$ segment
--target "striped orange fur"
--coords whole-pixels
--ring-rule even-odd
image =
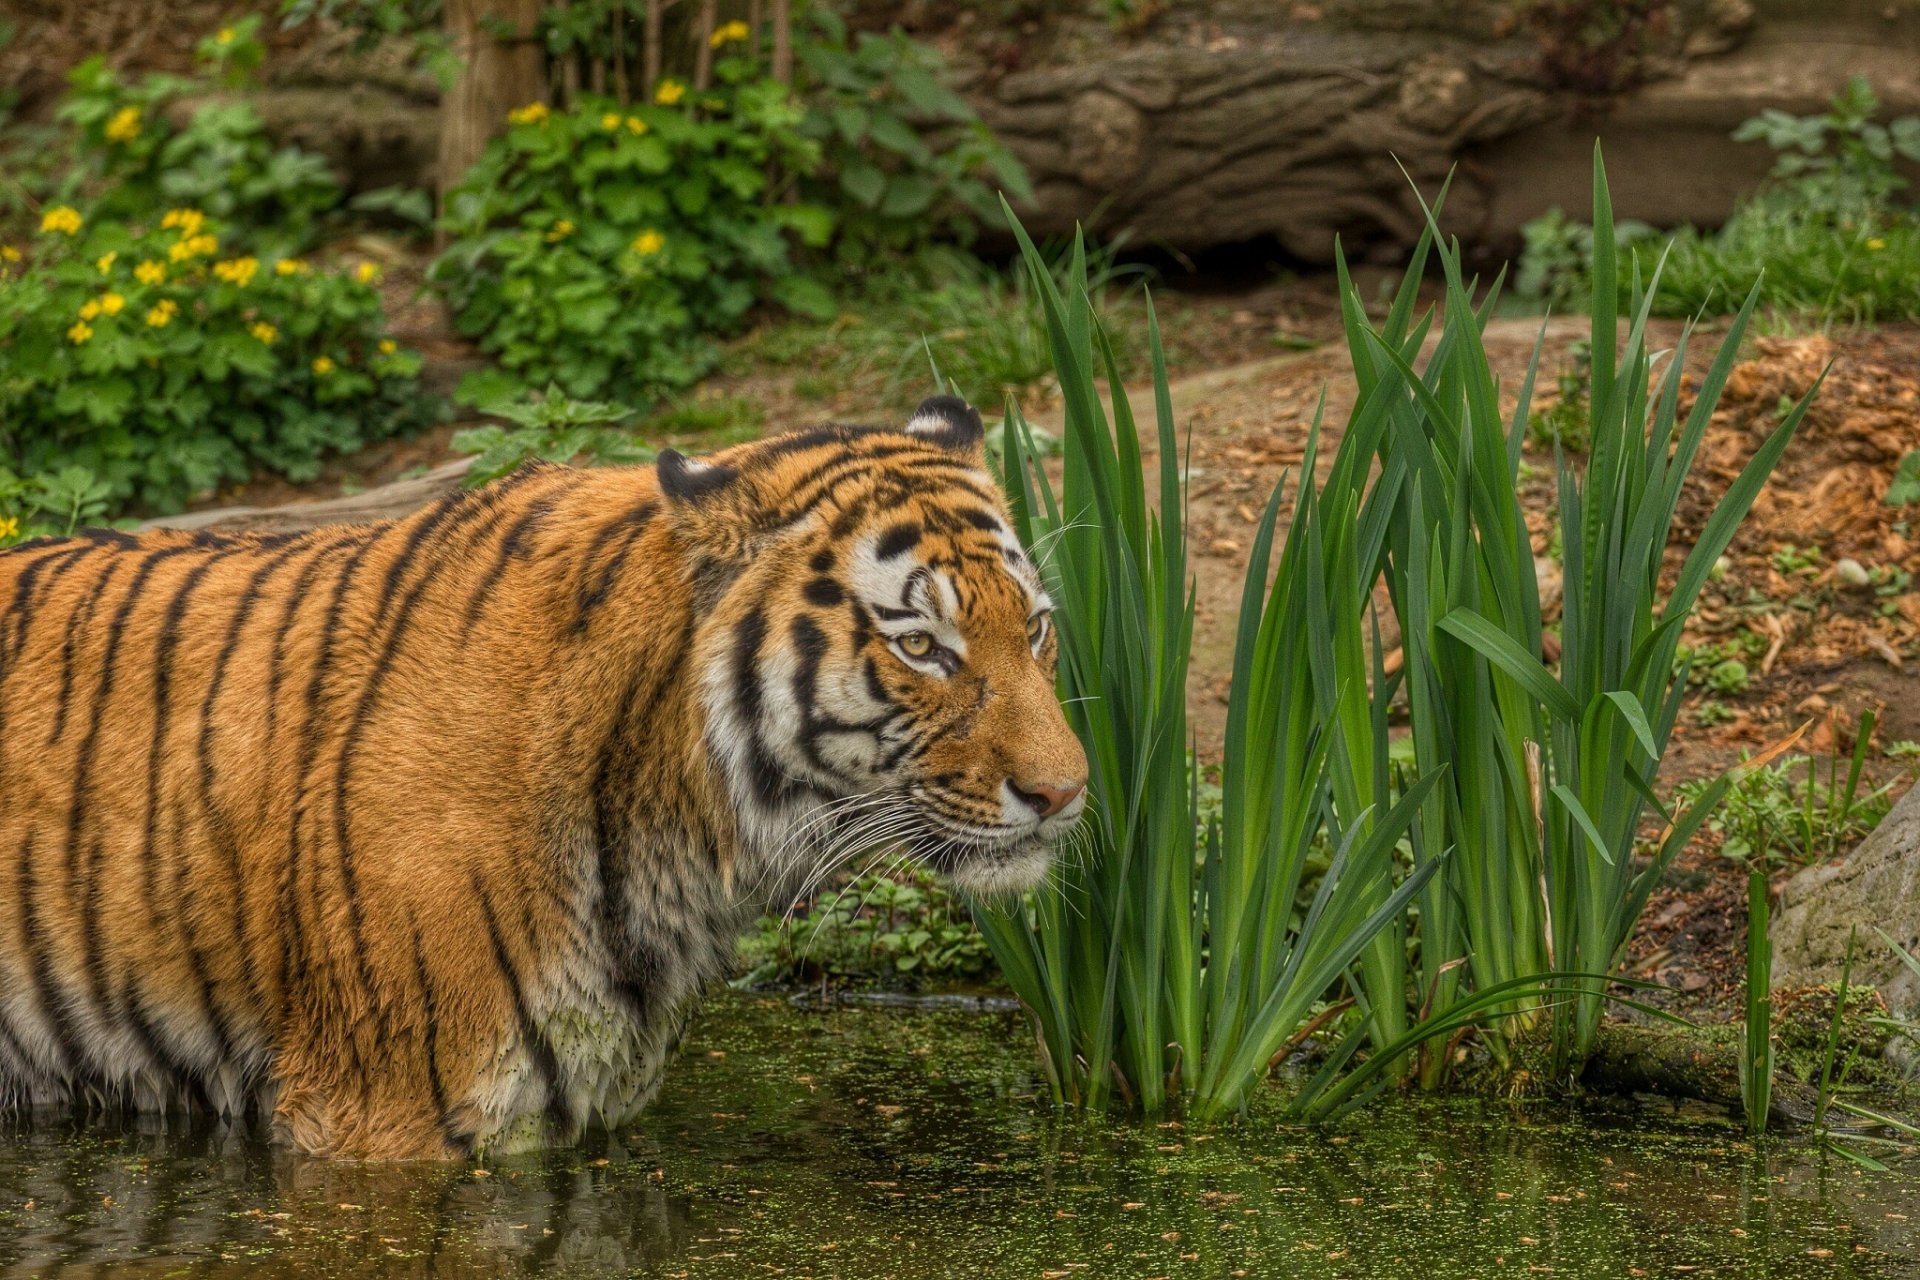
[[[309,1152],[375,1158],[443,1157],[570,1141],[589,1125],[627,1123],[650,1096],[692,996],[727,967],[740,925],[854,853],[897,844],[964,886],[990,891],[1032,884],[1080,810],[1086,762],[1055,701],[1048,599],[984,467],[978,415],[942,397],[900,429],[830,427],[767,439],[694,462],[668,450],[655,468],[592,471],[537,465],[394,522],[270,537],[100,531],[0,551],[0,1106],[198,1106],[270,1120],[276,1135]]]

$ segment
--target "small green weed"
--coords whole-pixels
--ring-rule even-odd
[[[1695,723],[1702,727],[1712,727],[1729,722],[1735,718],[1735,713],[1723,702],[1716,699],[1708,699],[1694,709],[1693,716]]]
[[[1823,762],[1811,756],[1789,757],[1774,763],[1738,770],[1719,811],[1708,820],[1709,828],[1722,836],[1721,853],[1730,858],[1769,866],[1802,865],[1839,854],[1872,832],[1892,808],[1892,783],[1873,786],[1863,780],[1864,757],[1875,719],[1869,714],[1860,721],[1851,758],[1835,754]],[[1690,802],[1706,789],[1702,782],[1682,783],[1675,795],[1683,802]]]
[[[1590,444],[1591,426],[1588,392],[1590,355],[1590,343],[1583,339],[1573,345],[1568,363],[1556,378],[1557,397],[1545,407],[1533,410],[1528,417],[1527,444],[1539,450],[1561,449],[1583,454]]]
[[[1822,556],[1822,549],[1816,545],[1797,546],[1793,544],[1785,544],[1774,551],[1769,560],[1780,573],[1788,575],[1800,574],[1809,575],[1817,573]]]
[[[931,981],[977,981],[993,975],[993,959],[966,906],[955,899],[930,871],[920,867],[861,875],[839,889],[819,895],[787,919],[764,915],[741,943],[740,952],[747,969],[741,985],[796,984],[827,980],[871,986],[921,986]]]
[[[0,549],[36,536],[70,536],[77,528],[103,522],[112,498],[111,487],[84,467],[71,466],[22,478],[0,466]]]
[[[562,463],[580,459],[591,465],[619,465],[650,461],[656,453],[617,425],[633,416],[633,410],[620,404],[574,400],[551,383],[543,394],[509,395],[480,404],[480,412],[507,419],[509,426],[489,425],[460,431],[450,440],[453,450],[477,455],[463,482],[474,488],[511,472],[531,458]]]

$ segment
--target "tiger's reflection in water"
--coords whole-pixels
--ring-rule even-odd
[[[14,1121],[0,1124],[0,1280],[52,1277],[258,1277],[267,1274],[346,1280],[362,1277],[504,1277],[553,1270],[569,1274],[623,1275],[683,1252],[691,1242],[691,1206],[658,1184],[650,1164],[638,1163],[612,1135],[590,1135],[573,1151],[511,1161],[480,1171],[441,1162],[357,1163],[304,1156],[267,1142],[265,1134],[202,1118],[196,1123],[132,1115],[112,1121]]]

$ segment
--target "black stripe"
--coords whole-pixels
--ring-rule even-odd
[[[476,586],[467,603],[463,616],[460,641],[464,644],[478,620],[485,603],[504,575],[510,563],[523,557],[532,550],[526,536],[551,513],[553,501],[550,497],[537,500],[514,523],[502,538],[494,561]]]
[[[423,1014],[423,1047],[426,1054],[429,1092],[443,1138],[456,1149],[465,1150],[470,1146],[471,1137],[460,1131],[449,1108],[438,1055],[438,1027],[439,1013],[437,997],[425,959],[422,932],[414,921],[411,932],[412,952],[416,979],[421,995]]]
[[[57,989],[51,956],[39,925],[38,913],[35,907],[34,847],[38,832],[30,828],[19,857],[16,880],[21,947],[28,960],[34,998],[50,1027],[61,1058],[62,1073],[73,1084],[82,1084],[90,1072],[82,1050],[83,1041],[78,1028]]]
[[[875,548],[876,557],[883,560],[892,559],[903,555],[917,545],[923,536],[921,526],[915,522],[909,521],[893,525],[882,532]]]
[[[291,981],[296,954],[303,966],[308,964],[306,929],[299,912],[297,900],[303,833],[322,729],[321,711],[326,680],[334,665],[334,650],[341,625],[346,595],[362,559],[393,527],[381,526],[340,563],[322,626],[321,641],[303,700],[305,712],[292,776],[295,782],[295,800],[288,828],[288,854],[279,892],[281,918],[284,922],[282,952],[285,969],[283,984],[285,1013],[291,1015],[294,985]],[[270,677],[280,666],[279,644],[302,594],[297,589],[277,642]],[[358,1059],[358,1036],[346,1041],[353,1058]],[[378,1005],[384,1038],[385,1006]]]
[[[636,740],[644,741],[662,705],[679,685],[693,642],[697,622],[690,612],[683,621],[678,640],[667,652],[666,665],[654,677],[644,710],[638,703],[644,678],[637,672],[625,688],[612,726],[600,752],[593,776],[598,889],[597,900],[601,935],[608,954],[614,991],[628,1005],[634,1020],[644,1022],[648,1009],[649,988],[657,976],[658,964],[630,930],[624,890],[628,882],[633,784],[638,779],[642,748]]]
[[[100,663],[100,676],[89,711],[88,726],[77,752],[67,826],[67,855],[70,893],[79,880],[82,842],[91,793],[91,771],[105,713],[114,692],[118,653],[131,612],[141,600],[143,587],[157,565],[176,556],[193,552],[195,548],[177,545],[148,553],[141,561],[110,622]],[[105,852],[104,841],[95,838],[85,859],[85,889],[81,899],[81,938],[90,993],[96,1004],[107,1008],[108,979],[100,929],[101,872]]]
[[[258,968],[249,952],[246,881],[238,838],[228,814],[214,800],[216,777],[212,746],[215,723],[214,711],[239,640],[262,595],[263,586],[272,574],[309,546],[296,541],[266,559],[250,577],[234,608],[201,706],[196,748],[200,802],[215,849],[224,856],[232,884],[232,908],[235,945],[256,1007],[264,1007]],[[314,550],[312,564],[324,559],[328,551],[345,544],[346,538]],[[267,711],[271,714],[273,700],[269,697]]]
[[[647,499],[598,533],[582,560],[581,582],[577,589],[578,602],[573,627],[575,635],[586,631],[596,610],[605,602],[634,546],[644,533],[658,508],[654,501]],[[620,542],[604,565],[595,572],[595,561],[610,541],[617,537]],[[590,586],[587,581],[590,575],[593,580]]]
[[[757,799],[767,807],[776,807],[794,796],[799,788],[778,765],[765,745],[761,721],[765,701],[759,681],[758,658],[766,637],[767,623],[763,614],[756,610],[747,614],[735,624],[732,660],[732,679],[734,707],[746,731],[749,770]]]
[[[803,589],[804,597],[809,603],[822,608],[832,608],[843,602],[845,595],[839,583],[830,577],[816,576],[808,581]]]
[[[335,849],[356,963],[361,980],[369,992],[375,988],[374,976],[366,954],[364,906],[359,891],[347,801],[359,743],[417,608],[434,579],[437,560],[430,561],[409,587],[393,617],[380,652],[359,695],[342,741],[334,772],[333,803],[333,828]],[[445,506],[422,524],[429,530],[448,517],[459,516],[438,541],[447,544],[467,521],[477,519],[476,537],[483,537],[506,513],[495,505],[470,504]],[[395,566],[410,560],[424,542],[421,529],[415,529],[395,561]],[[402,577],[390,566],[386,581],[387,591],[396,592]],[[377,1010],[383,1037],[387,1034],[388,1018],[384,1005]],[[436,549],[442,558],[449,553],[444,545]],[[378,632],[378,619],[370,636]],[[511,477],[503,485],[517,482]]]
[[[20,570],[16,577],[14,594],[3,616],[12,626],[13,634],[0,657],[0,679],[4,679],[4,666],[17,658],[25,645],[36,584],[42,571],[50,567],[56,570],[48,579],[48,588],[58,581],[61,572],[70,568],[87,554],[88,548],[81,546],[66,546],[53,549]]]
[[[150,924],[156,939],[164,934],[158,878],[158,828],[160,816],[161,758],[171,724],[173,657],[188,602],[207,575],[219,562],[235,553],[229,547],[209,553],[187,573],[169,601],[155,646],[153,728],[148,748],[146,801],[143,825],[142,868]],[[191,908],[179,838],[183,825],[176,814],[174,852],[174,892],[171,899],[175,926],[201,993],[206,1020],[222,1061],[233,1060],[233,1043],[226,1021],[212,1001],[212,982],[190,918]]]
[[[86,629],[100,597],[116,575],[124,561],[115,557],[69,614],[61,651],[61,678],[56,700],[55,721],[46,745],[55,745],[63,735],[69,709],[75,674],[76,652],[80,636]]]
[[[566,1141],[572,1134],[573,1124],[563,1096],[557,1059],[552,1046],[534,1020],[520,979],[515,969],[490,899],[476,871],[472,878],[472,886],[479,904],[500,975],[506,985],[515,1016],[518,1033],[536,1069],[543,1078],[547,1095],[545,1110],[554,1141]]]

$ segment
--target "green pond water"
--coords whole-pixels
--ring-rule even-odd
[[[1238,1127],[1203,1133],[1171,1126],[1095,1124],[1056,1117],[1036,1093],[1030,1033],[1016,1015],[855,1008],[801,1010],[780,999],[729,994],[708,1003],[642,1130],[554,1156],[473,1166],[364,1166],[309,1160],[211,1128],[20,1124],[0,1130],[0,1276],[348,1276],[944,1277],[1337,1277],[1920,1276],[1920,1164],[1877,1175],[1786,1141],[1758,1153],[1722,1120],[1635,1109],[1390,1102],[1327,1134],[1287,1128],[1263,1108]]]

